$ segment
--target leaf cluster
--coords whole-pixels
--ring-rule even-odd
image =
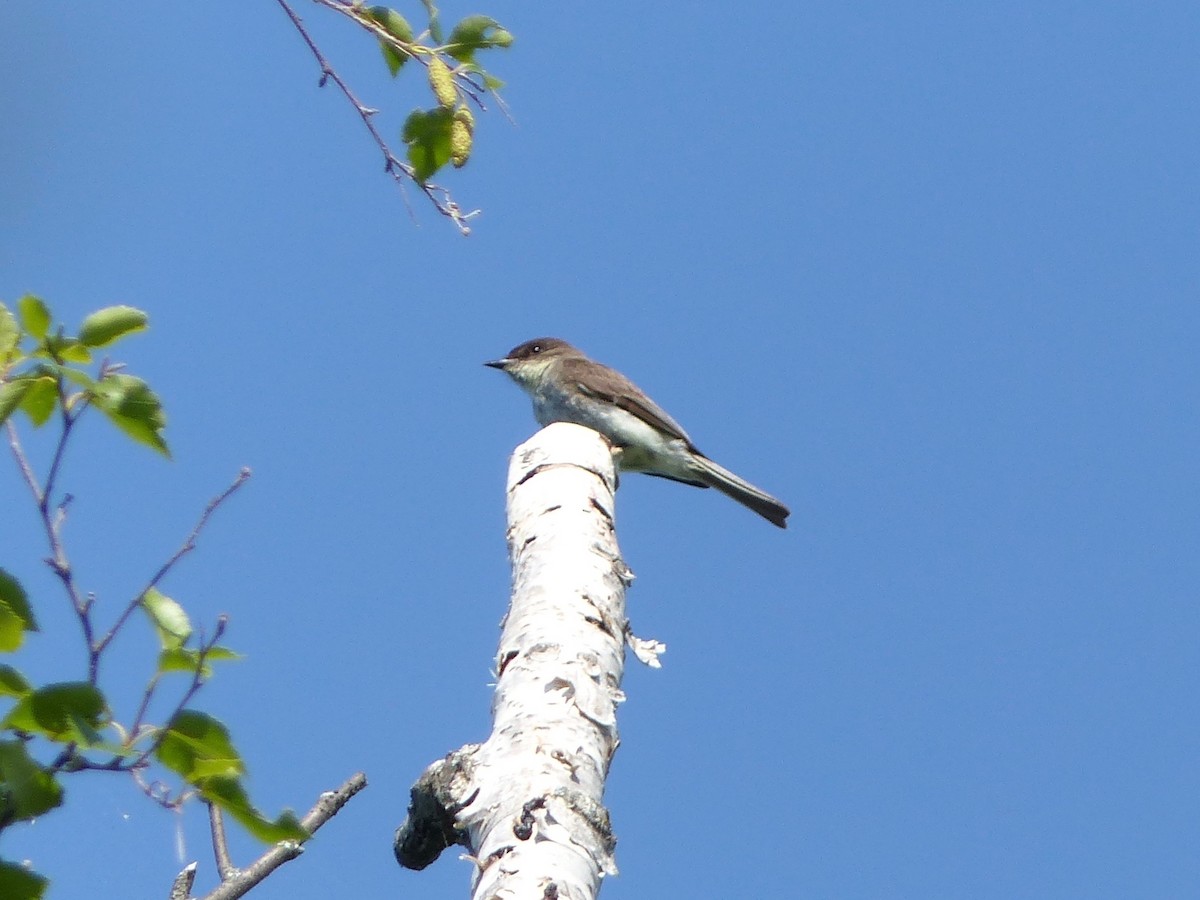
[[[93,407],[135,442],[168,456],[163,433],[167,420],[158,397],[146,383],[105,358],[90,372],[94,353],[148,328],[146,313],[128,306],[111,306],[88,315],[72,335],[55,323],[46,303],[30,295],[17,301],[15,312],[0,302],[0,423],[6,424],[18,465],[35,499],[50,548],[49,565],[62,583],[86,638],[87,677],[34,685],[13,663],[28,639],[39,631],[33,603],[18,577],[0,567],[0,830],[45,815],[64,803],[67,776],[90,770],[126,772],[156,802],[173,809],[195,796],[224,810],[256,838],[268,843],[305,840],[309,835],[289,810],[271,819],[254,808],[244,785],[245,766],[223,723],[190,705],[216,664],[239,658],[219,642],[226,624],[222,617],[208,636],[194,627],[182,604],[162,593],[156,584],[191,547],[208,514],[233,488],[212,503],[183,548],[115,616],[106,630],[98,623],[96,597],[78,590],[62,536],[67,503],[54,503],[60,461],[76,421]],[[137,613],[147,616],[159,643],[152,670],[132,715],[118,716],[100,678],[100,660],[129,619]],[[44,481],[39,481],[21,448],[14,417],[19,412],[37,429],[57,420],[60,436]],[[43,896],[48,879],[31,869],[0,859],[0,899],[34,900]],[[150,708],[165,683],[174,692],[173,710],[160,722],[150,721]],[[166,792],[149,786],[152,766],[176,774],[180,787]]]
[[[495,94],[504,84],[480,64],[477,55],[480,51],[511,46],[515,38],[496,19],[485,15],[466,16],[445,35],[437,7],[429,0],[422,0],[428,22],[427,29],[418,35],[405,17],[397,10],[384,6],[354,6],[352,15],[378,38],[385,63],[393,78],[412,60],[426,68],[428,84],[436,103],[432,108],[417,108],[406,118],[401,135],[415,179],[423,184],[448,163],[460,168],[470,159],[474,136],[474,116],[470,109],[471,102],[483,110],[482,95]]]
[[[28,294],[17,301],[15,314],[0,302],[0,425],[19,409],[35,427],[43,427],[57,409],[69,420],[76,418],[90,405],[100,410],[112,423],[135,440],[169,457],[169,451],[162,434],[167,420],[160,401],[144,380],[121,372],[121,367],[102,362],[95,377],[85,367],[93,362],[93,353],[147,328],[149,318],[143,311],[127,306],[111,306],[86,316],[76,334],[67,334],[63,325],[52,327],[51,311],[40,298]]]

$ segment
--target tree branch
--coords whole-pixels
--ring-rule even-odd
[[[169,900],[186,900],[190,895],[191,888],[195,877],[197,864],[194,861],[187,866],[177,875],[170,892],[169,896]]]
[[[513,571],[511,606],[505,615],[498,649],[492,732],[484,744],[469,744],[430,765],[413,788],[408,816],[395,835],[394,851],[401,866],[424,869],[447,847],[463,843],[475,862],[472,897],[568,897],[584,900],[596,897],[602,876],[616,873],[612,827],[602,800],[605,779],[618,744],[616,708],[623,701],[624,637],[629,630],[624,593],[633,576],[619,554],[614,525],[615,468],[610,446],[594,431],[562,421],[548,426],[514,451],[509,464],[507,536]]]
[[[214,855],[219,876],[222,883],[226,882],[237,876],[238,871],[231,858],[229,852],[223,817],[220,807],[213,803],[206,801],[208,807]]]
[[[471,231],[467,221],[478,214],[478,210],[464,212],[453,199],[448,189],[434,183],[417,179],[414,168],[403,161],[393,152],[371,119],[378,111],[363,104],[344,80],[328,61],[307,30],[301,18],[286,0],[276,0],[280,5],[314,56],[321,70],[319,86],[323,87],[331,79],[358,114],[384,158],[386,171],[399,186],[411,216],[412,209],[404,192],[405,185],[410,182],[418,187],[427,197],[438,212],[451,220],[462,235],[467,236]],[[363,26],[361,18],[353,13],[354,6],[330,0],[314,0],[319,4],[348,16]],[[379,28],[377,36],[388,37]],[[373,32],[378,29],[363,25]]]
[[[243,467],[231,485],[208,503],[195,526],[179,548],[157,571],[142,590],[130,601],[106,634],[92,646],[92,658],[93,679],[101,655],[133,612],[137,609],[146,593],[157,586],[183,557],[194,550],[200,534],[215,511],[251,477],[251,470],[247,467]]]
[[[303,851],[303,846],[295,842],[283,842],[267,850],[260,858],[225,882],[203,898],[203,900],[234,900],[243,896],[283,864],[299,856]],[[323,793],[315,805],[301,820],[301,824],[310,834],[314,833],[340,811],[349,800],[367,785],[365,774],[356,773],[334,791]]]
[[[33,497],[47,542],[50,555],[45,561],[63,585],[81,628],[89,654],[89,674],[92,670],[93,628],[89,613],[91,602],[81,597],[61,538],[61,534],[71,496],[66,494],[52,515],[50,508],[50,500],[69,436],[78,415],[65,410],[65,399],[62,417],[62,430],[56,445],[52,464],[44,487],[40,485],[20,442],[15,426],[11,420],[6,423],[10,447],[19,469]]]
[[[222,636],[228,621],[227,616],[218,616],[212,639],[202,643],[198,652],[195,669],[189,686],[177,703],[173,712],[165,720],[170,722],[181,713],[203,684],[206,658]],[[161,744],[167,735],[167,728],[162,728],[151,743],[127,768],[134,769],[140,768],[150,757]]]

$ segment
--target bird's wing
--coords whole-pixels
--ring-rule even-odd
[[[626,377],[619,372],[606,366],[584,360],[567,359],[562,361],[562,374],[577,385],[583,393],[611,403],[627,411],[674,438],[682,439],[691,446],[691,439],[680,425]],[[601,389],[586,384],[578,375],[579,369],[590,365],[601,366],[607,376]]]

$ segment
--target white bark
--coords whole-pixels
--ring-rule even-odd
[[[475,900],[502,898],[552,898],[592,900],[604,875],[616,873],[613,836],[602,798],[605,778],[618,742],[616,707],[622,700],[623,646],[627,639],[643,661],[655,666],[662,644],[632,638],[625,613],[624,592],[632,577],[617,548],[613,518],[615,474],[610,447],[596,432],[570,423],[550,424],[512,454],[508,481],[508,543],[514,572],[511,605],[503,624],[497,660],[492,734],[483,745],[468,745],[430,766],[415,786],[408,817],[396,836],[396,854],[402,865],[421,869],[453,842],[467,845],[476,864],[473,892]]]

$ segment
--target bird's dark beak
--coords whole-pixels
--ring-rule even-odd
[[[496,360],[484,362],[485,366],[503,370],[506,369],[511,360],[504,358]]]

